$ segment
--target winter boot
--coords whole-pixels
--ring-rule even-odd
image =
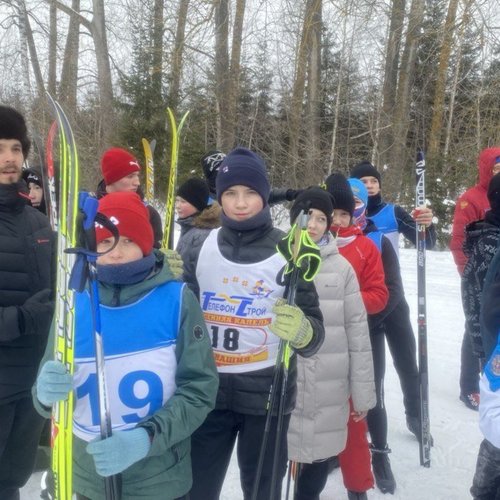
[[[372,466],[377,486],[382,493],[394,493],[396,487],[396,483],[392,472],[388,455],[391,451],[387,445],[382,449],[375,448],[371,444],[372,462]]]
[[[367,494],[366,492],[357,492],[348,490],[348,500],[366,500],[368,499]]]
[[[41,491],[40,498],[46,500],[55,500],[55,487],[53,474],[50,469],[43,473],[41,480]]]
[[[418,441],[420,441],[421,433],[421,427],[420,418],[418,417],[406,415],[406,421],[407,427],[410,432],[414,434]],[[434,444],[433,440],[432,435],[429,436],[430,446],[433,446]]]
[[[466,407],[475,411],[479,410],[480,397],[480,393],[471,393],[469,394],[461,394],[459,399],[464,403]]]

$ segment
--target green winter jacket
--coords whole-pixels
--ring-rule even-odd
[[[177,367],[175,380],[177,388],[174,394],[161,409],[137,425],[146,428],[152,439],[150,451],[146,457],[122,472],[122,500],[166,500],[181,497],[190,490],[192,483],[190,452],[190,436],[202,423],[214,405],[218,387],[218,376],[206,327],[199,304],[191,291],[185,286],[182,293],[182,304],[176,348]],[[156,261],[155,271],[145,280],[137,284],[121,287],[99,284],[100,302],[108,306],[126,305],[134,302],[154,288],[174,279],[160,251],[155,251]],[[104,500],[104,479],[97,474],[92,457],[85,450],[87,443],[73,435],[73,491],[93,500]],[[46,360],[53,359],[53,339],[54,329],[52,330],[41,367]],[[33,391],[35,405],[40,414],[46,417],[50,415],[36,398],[36,384]],[[144,321],[155,321],[153,316]]]

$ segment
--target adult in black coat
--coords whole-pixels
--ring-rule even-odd
[[[16,109],[0,105],[0,382],[0,498],[4,500],[19,499],[19,490],[27,481],[32,471],[38,443],[44,420],[34,409],[31,396],[31,388],[35,380],[39,364],[45,349],[53,313],[54,257],[55,248],[54,237],[47,218],[37,210],[28,205],[28,196],[25,182],[21,180],[22,165],[29,152],[30,143],[24,118]]]
[[[493,297],[492,293],[498,290],[497,280],[498,268],[498,246],[500,242],[500,175],[496,174],[489,183],[487,194],[491,209],[486,212],[484,220],[473,222],[466,226],[466,239],[464,245],[464,252],[468,259],[462,277],[462,290],[463,304],[467,328],[472,343],[473,353],[484,363],[489,357],[496,343],[500,322],[496,322],[494,313],[498,308],[498,294]],[[480,319],[481,311],[491,327],[482,329],[480,325]],[[483,342],[483,332],[487,338]],[[483,288],[486,293],[483,301]],[[490,299],[494,299],[493,304]]]

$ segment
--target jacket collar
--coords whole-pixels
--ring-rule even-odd
[[[0,184],[0,211],[7,212],[20,213],[24,209],[28,202],[25,182],[21,181],[11,184]]]

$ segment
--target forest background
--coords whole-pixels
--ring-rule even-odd
[[[52,119],[46,96],[47,91],[61,103],[73,125],[79,152],[84,188],[95,189],[99,175],[99,158],[108,146],[128,147],[143,162],[141,138],[155,139],[156,194],[164,199],[170,164],[170,147],[166,108],[171,107],[179,118],[187,110],[191,111],[182,136],[179,163],[179,180],[201,174],[200,159],[205,152],[217,148],[227,152],[238,144],[253,149],[266,158],[272,186],[296,188],[320,183],[332,170],[347,173],[354,164],[367,158],[381,169],[384,197],[408,207],[414,206],[415,150],[424,148],[427,160],[427,198],[437,217],[441,248],[447,245],[455,198],[477,181],[477,156],[481,149],[500,143],[500,0],[176,0],[13,0],[0,2],[0,102],[12,105],[26,114],[33,134],[43,144]],[[29,163],[41,164],[35,148]]]

